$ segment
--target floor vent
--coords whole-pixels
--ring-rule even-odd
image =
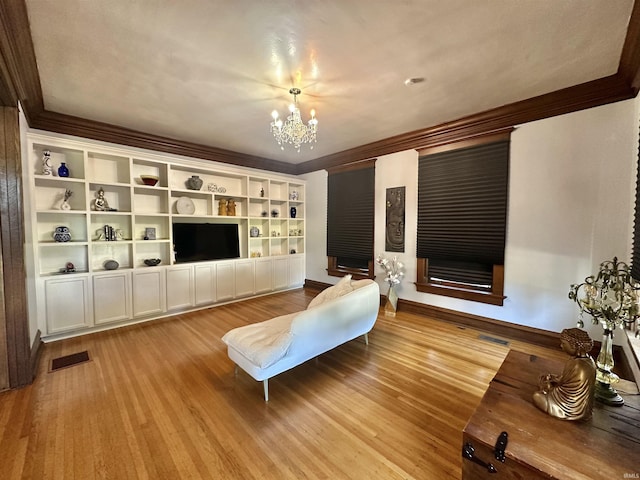
[[[501,339],[493,337],[486,335],[479,335],[479,339],[506,346],[510,343],[506,340]]]
[[[82,363],[90,361],[89,355],[87,350],[80,352],[52,359],[51,363],[50,372],[73,366]]]

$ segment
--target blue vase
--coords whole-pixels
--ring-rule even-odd
[[[290,210],[290,217],[292,218],[296,218],[297,212],[297,211],[296,207],[291,207]]]
[[[69,170],[64,162],[62,162],[58,169],[58,176],[61,177],[69,177]]]

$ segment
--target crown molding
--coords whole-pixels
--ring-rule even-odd
[[[529,122],[576,111],[632,98],[638,93],[620,73],[614,75],[482,112],[436,126],[407,133],[299,164],[297,173],[301,174],[324,169],[329,169],[337,165],[349,163],[411,149],[420,150],[468,140]]]
[[[630,17],[625,40],[620,60],[618,72],[625,80],[637,93],[640,89],[640,1],[636,0],[633,6],[632,13]]]
[[[43,130],[129,146],[200,159],[294,175],[296,174],[296,165],[270,159],[188,142],[138,131],[114,125],[44,110],[41,114],[36,116],[30,124],[31,127]]]
[[[537,120],[628,99],[635,97],[640,89],[640,0],[634,2],[617,74],[468,116],[457,120],[399,135],[298,164],[289,163],[136,131],[121,127],[45,110],[28,18],[25,0],[2,0],[0,4],[0,89],[0,105],[15,106],[18,100],[21,104],[30,127],[98,140],[235,165],[297,175],[369,159],[405,150],[429,148],[467,140],[496,131]]]

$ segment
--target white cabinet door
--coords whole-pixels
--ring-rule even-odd
[[[193,270],[192,266],[184,266],[166,268],[166,292],[167,310],[171,310],[192,307],[194,303],[193,296],[194,296],[193,287]]]
[[[254,284],[255,278],[255,262],[252,258],[248,260],[237,261],[235,265],[236,269],[235,276],[235,296],[238,297],[253,295],[255,290]]]
[[[255,294],[269,292],[272,290],[273,268],[273,262],[271,258],[261,258],[255,260]]]
[[[289,287],[298,287],[303,286],[305,279],[305,259],[304,255],[290,255],[289,258]]]
[[[284,256],[273,258],[273,289],[276,290],[287,288],[289,284],[289,262],[288,257]]]
[[[197,265],[194,267],[195,287],[195,305],[201,305],[213,303],[216,301],[216,293],[215,264],[206,264],[204,265]]]
[[[135,317],[162,313],[165,309],[165,280],[164,269],[153,267],[133,272],[133,312]]]
[[[72,275],[67,277],[47,280],[45,284],[45,295],[47,326],[47,333],[51,334],[80,329],[91,326],[90,303],[87,277],[80,277]]]
[[[217,301],[224,301],[233,299],[235,295],[235,288],[236,284],[235,279],[235,267],[233,262],[224,262],[216,264],[216,293]]]
[[[131,319],[131,311],[130,276],[129,272],[112,272],[114,273],[95,275],[93,279],[93,302],[95,323],[100,324]]]

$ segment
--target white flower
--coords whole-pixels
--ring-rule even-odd
[[[395,256],[390,260],[379,254],[376,259],[376,263],[382,267],[386,274],[385,280],[391,286],[400,284],[404,273],[403,271],[404,267],[403,263],[398,260],[396,256]]]

